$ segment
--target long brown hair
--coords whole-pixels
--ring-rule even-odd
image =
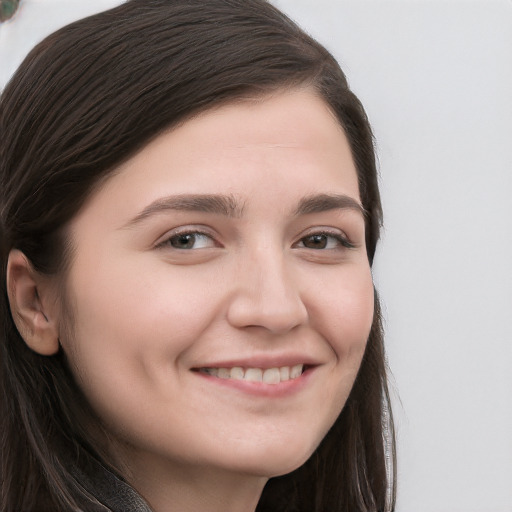
[[[102,457],[82,425],[91,412],[72,378],[63,353],[44,357],[29,350],[18,332],[11,317],[6,288],[6,264],[10,249],[22,250],[38,273],[63,275],[71,258],[64,229],[93,190],[123,162],[165,130],[202,111],[221,104],[304,85],[313,87],[335,113],[349,140],[358,175],[361,199],[366,212],[366,236],[368,259],[372,264],[382,220],[372,133],[365,113],[333,56],[266,0],[131,0],[121,6],[68,25],[46,38],[28,55],[0,97],[0,193],[1,285],[0,466],[2,511],[87,510],[88,499],[67,467],[65,454],[77,454],[84,449]],[[388,393],[379,303],[376,293],[375,316],[361,368],[344,409],[325,439],[307,462],[293,473],[270,480],[264,490],[257,510],[291,512],[361,512],[393,510],[395,497],[394,433]]]

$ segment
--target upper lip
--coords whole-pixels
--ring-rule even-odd
[[[222,360],[210,361],[196,365],[193,369],[208,368],[229,368],[236,367],[269,369],[267,368],[291,367],[301,363],[307,366],[317,366],[322,363],[316,359],[306,355],[291,354],[275,355],[267,355],[262,355],[252,356],[245,358],[226,359]]]

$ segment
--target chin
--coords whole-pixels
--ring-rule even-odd
[[[293,442],[291,443],[283,443],[278,447],[269,447],[264,449],[260,449],[258,453],[245,455],[243,464],[240,464],[241,456],[233,468],[236,472],[249,474],[261,477],[271,478],[285,475],[294,471],[304,464],[310,458],[317,446],[317,443],[305,451],[306,442],[300,446]]]

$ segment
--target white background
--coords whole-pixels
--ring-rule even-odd
[[[278,4],[335,54],[368,112],[377,140],[385,215],[385,232],[377,257],[375,279],[384,303],[389,361],[391,367],[398,438],[398,512],[512,512],[512,23],[512,0],[457,1],[397,0],[275,0]],[[15,19],[0,25],[0,88],[31,46],[49,32],[68,21],[117,4],[120,0],[23,0]]]

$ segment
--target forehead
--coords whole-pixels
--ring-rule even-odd
[[[303,195],[336,193],[348,195],[359,201],[358,181],[348,141],[340,124],[325,102],[309,89],[284,92],[254,100],[231,103],[199,115],[155,139],[134,156],[119,167],[116,173],[92,196],[84,211],[94,204],[106,207],[117,201],[120,215],[131,213],[164,196],[182,194],[229,194],[245,202],[252,200],[252,191],[264,188],[264,194],[269,201],[276,195],[297,202]]]
[[[253,149],[257,151],[278,149],[303,150],[315,149],[319,151],[324,150],[331,152],[333,147],[341,143],[347,143],[344,131],[336,117],[322,98],[309,88],[287,90],[272,95],[225,104],[212,110],[201,113],[171,132],[177,149],[178,145],[182,152],[191,155],[190,140],[194,139],[196,149],[215,151],[230,151],[229,156],[235,156],[238,151],[249,153]],[[166,143],[160,138],[161,144]]]

